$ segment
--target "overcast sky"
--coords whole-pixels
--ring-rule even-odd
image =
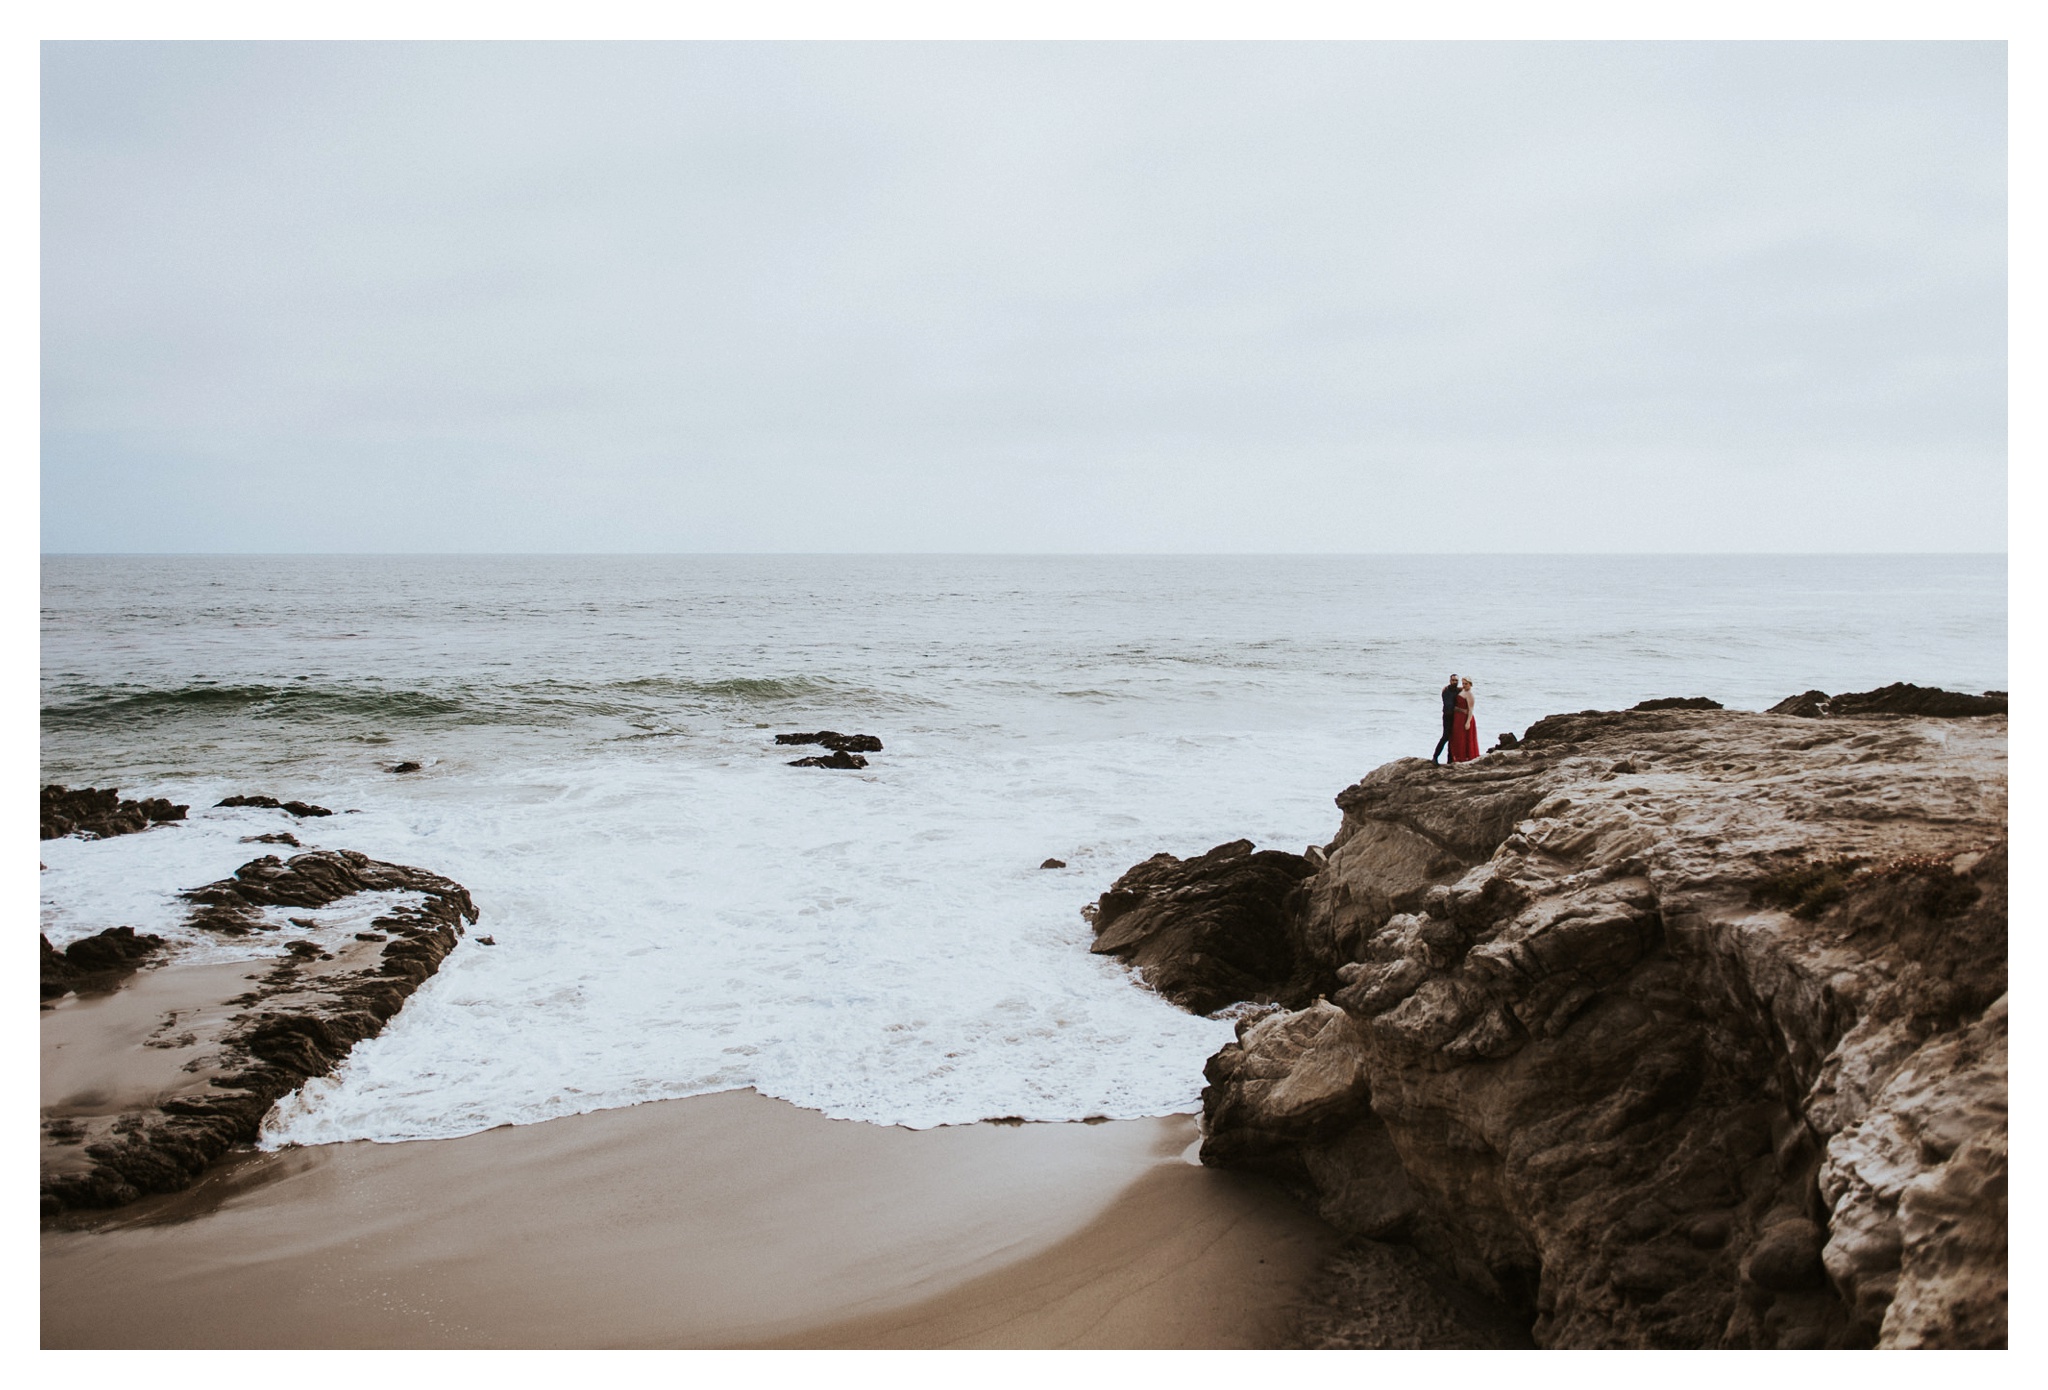
[[[51,551],[1312,551],[2003,550],[2005,543],[2004,46],[1972,43],[529,44],[55,43],[44,46],[44,549]]]

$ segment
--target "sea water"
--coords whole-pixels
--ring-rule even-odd
[[[246,838],[275,832],[448,874],[472,890],[483,920],[381,1035],[271,1114],[268,1144],[449,1136],[640,1101],[749,1087],[832,1116],[921,1127],[991,1118],[1124,1118],[1197,1109],[1203,1059],[1232,1037],[1231,1019],[1194,1017],[1160,1000],[1115,961],[1091,955],[1082,909],[1128,866],[1160,850],[1188,856],[1237,837],[1296,852],[1336,831],[1335,793],[1389,758],[1430,755],[1446,675],[1474,677],[1482,747],[1548,713],[1695,694],[1753,710],[1814,686],[1839,693],[1901,680],[1974,692],[2006,685],[2004,557],[54,557],[43,568],[42,778],[190,803],[187,822],[113,840],[44,842],[42,929],[58,945],[115,924],[167,935],[193,960],[275,952],[279,936],[223,940],[186,930],[178,893],[276,848]],[[793,768],[774,733],[823,729],[878,735],[886,747],[859,772]],[[340,813],[317,820],[213,804],[235,792],[314,801]],[[346,902],[286,931],[336,937],[366,926],[378,904]]]

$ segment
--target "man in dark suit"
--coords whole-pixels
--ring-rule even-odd
[[[1458,677],[1452,673],[1447,684],[1441,691],[1442,711],[1442,735],[1432,755],[1432,762],[1436,763],[1452,739],[1456,704],[1460,689]]]

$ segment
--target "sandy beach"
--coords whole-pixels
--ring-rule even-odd
[[[236,1158],[187,1191],[44,1231],[41,1342],[46,1347],[1242,1347],[1274,1344],[1284,1332],[1288,1309],[1334,1242],[1329,1232],[1260,1184],[1193,1166],[1184,1155],[1197,1136],[1191,1116],[1091,1124],[982,1124],[917,1131],[833,1120],[747,1091],[593,1113],[445,1141],[324,1146]]]

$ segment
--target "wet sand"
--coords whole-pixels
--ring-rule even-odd
[[[977,1125],[915,1131],[834,1120],[744,1091],[600,1112],[444,1141],[324,1146],[235,1159],[184,1194],[148,1200],[42,1236],[43,1347],[1239,1347],[1277,1344],[1291,1306],[1335,1243],[1329,1231],[1257,1182],[1192,1166],[1183,1155],[1196,1136],[1191,1117],[1088,1124]]]

